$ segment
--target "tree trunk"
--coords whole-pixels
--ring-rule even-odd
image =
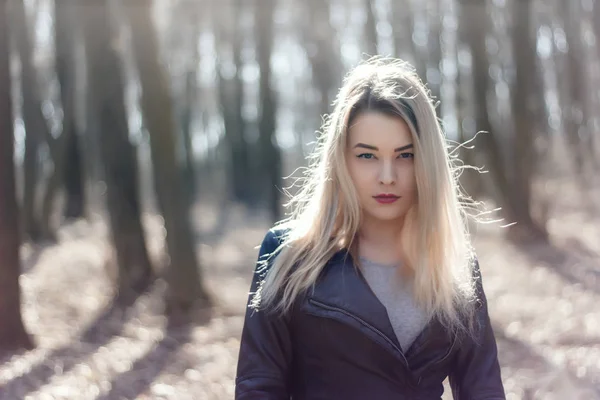
[[[366,50],[369,56],[373,56],[378,54],[378,46],[377,25],[374,7],[376,6],[372,0],[363,0],[363,6],[365,11],[366,17],[365,30]]]
[[[55,24],[56,69],[60,88],[60,94],[63,112],[62,131],[54,146],[53,159],[54,168],[46,186],[42,205],[41,222],[43,236],[55,240],[56,236],[56,228],[51,221],[54,204],[58,191],[70,173],[69,169],[80,170],[82,162],[76,163],[69,154],[73,141],[77,141],[77,137],[71,138],[77,135],[76,114],[76,63],[74,35],[76,34],[73,22],[74,18],[68,2],[58,1],[55,5]],[[67,201],[67,209],[74,211],[66,215],[76,214],[75,217],[82,216],[84,200],[83,191],[79,197],[79,204],[81,212],[77,215],[77,206],[73,201],[74,194],[67,189],[66,197]]]
[[[486,30],[489,25],[485,3],[476,3],[464,1],[460,5],[460,15],[461,39],[469,44],[472,56],[472,67],[474,94],[474,107],[476,132],[484,131],[477,143],[482,145],[490,167],[486,169],[490,172],[492,179],[486,186],[492,196],[500,205],[507,223],[518,222],[514,205],[509,194],[511,190],[511,184],[507,176],[507,166],[504,160],[497,134],[493,130],[489,115],[487,98],[489,87],[488,71],[489,67],[485,44]]]
[[[198,108],[199,90],[197,79],[201,59],[198,47],[198,41],[202,29],[201,4],[184,1],[174,7],[173,15],[181,21],[182,28],[179,34],[186,44],[186,49],[189,53],[184,72],[185,81],[182,95],[176,102],[176,107],[181,125],[180,133],[181,138],[178,142],[178,147],[181,151],[183,161],[180,165],[183,174],[185,190],[191,205],[196,200],[198,185],[197,161],[195,157],[193,148],[194,124],[200,112]]]
[[[181,115],[182,125],[181,132],[184,157],[183,171],[187,196],[191,205],[197,194],[197,184],[196,163],[193,151],[192,131],[192,123],[194,116],[193,110],[196,106],[197,102],[196,69],[199,61],[197,56],[192,68],[186,72],[186,78],[184,102],[182,106],[182,117]]]
[[[65,152],[67,143],[67,136],[71,134],[68,130],[63,130],[62,136],[58,138],[56,145],[55,158],[52,173],[46,184],[44,195],[41,208],[40,224],[41,236],[47,240],[56,241],[57,226],[53,223],[52,219],[56,197],[59,189],[63,182],[63,174],[61,173],[64,169]]]
[[[397,56],[403,57],[411,61],[419,76],[424,80],[426,79],[426,65],[414,40],[414,15],[415,11],[411,0],[394,0],[392,3],[392,27],[394,42],[394,48]]]
[[[504,172],[506,167],[500,151],[500,147],[493,132],[488,109],[487,95],[489,86],[488,75],[489,65],[486,52],[485,43],[486,28],[488,26],[485,3],[477,4],[470,2],[465,2],[460,4],[460,20],[459,25],[461,29],[460,33],[461,39],[469,45],[472,56],[472,69],[474,92],[474,112],[476,132],[483,132],[478,141],[483,145],[486,156],[491,165],[490,171],[493,175],[493,179],[499,187],[499,193],[492,193],[503,204],[502,193],[510,187]]]
[[[314,0],[309,2],[303,2],[302,7],[305,14],[303,20],[310,22],[302,27],[302,34],[304,37],[304,45],[311,65],[314,84],[317,89],[320,93],[320,101],[319,112],[322,117],[330,113],[330,107],[340,82],[340,72],[342,69],[339,46],[336,33],[330,22],[330,2],[325,0]]]
[[[600,1],[595,1],[594,6],[592,24],[594,28],[595,40],[597,51],[597,58],[600,58]],[[595,160],[595,164],[599,170],[600,168],[600,129],[596,126],[594,126],[595,130],[591,132],[592,144],[591,149],[594,153],[593,160]],[[600,99],[596,98],[596,102],[592,105],[598,106],[600,102]]]
[[[273,220],[277,221],[281,219],[281,196],[282,170],[280,150],[276,142],[276,116],[277,110],[276,97],[271,85],[271,70],[270,63],[273,44],[273,15],[276,4],[275,0],[255,0],[255,21],[257,44],[257,55],[260,72],[259,89],[259,133],[260,151],[262,164],[261,169],[261,175],[267,177],[269,198],[269,207]]]
[[[13,116],[11,100],[11,79],[9,67],[10,54],[9,49],[6,8],[6,0],[0,0],[0,7],[0,322],[0,353],[11,353],[20,349],[31,349],[34,345],[25,330],[21,314],[21,298],[19,282],[20,270],[20,232],[18,218],[18,207],[16,197],[14,158]]]
[[[441,70],[442,54],[441,39],[443,31],[443,26],[442,22],[443,18],[442,11],[441,0],[434,0],[429,2],[427,6],[428,9],[429,29],[428,51],[430,64],[433,69],[429,75],[426,71],[426,75],[421,77],[426,82],[428,87],[431,91],[431,94],[437,105],[436,110],[438,118],[442,118],[441,107],[444,105],[441,103],[441,93],[442,77]]]
[[[92,102],[100,136],[98,140],[103,165],[112,240],[114,244],[118,269],[118,287],[120,297],[125,301],[146,288],[152,275],[152,270],[144,238],[138,189],[138,179],[137,166],[134,148],[130,142],[124,101],[123,80],[120,68],[121,64],[113,43],[115,39],[111,33],[114,29],[111,25],[108,0],[98,1],[76,6],[84,33],[87,59],[89,92]]]
[[[493,185],[487,186],[493,190],[493,196],[502,208],[507,223],[514,224],[509,231],[513,240],[547,240],[547,235],[544,228],[537,225],[531,215],[531,183],[533,172],[532,154],[533,150],[533,126],[531,122],[534,118],[529,109],[528,102],[532,80],[531,74],[535,67],[535,54],[531,53],[530,14],[529,3],[514,2],[514,16],[515,26],[512,37],[517,65],[516,82],[511,92],[514,118],[517,131],[511,145],[515,152],[516,163],[510,164],[505,161],[498,136],[493,131],[489,117],[487,98],[489,83],[488,73],[489,69],[485,43],[486,27],[489,26],[485,3],[476,3],[464,1],[461,5],[461,22],[463,39],[467,41],[471,48],[475,109],[476,131],[485,131],[480,141],[490,164],[489,170],[493,179]]]
[[[458,67],[455,83],[456,91],[456,100],[455,109],[458,127],[457,129],[460,143],[464,143],[472,139],[471,132],[467,133],[464,128],[464,121],[468,114],[468,104],[470,96],[465,84],[465,72],[460,68],[458,44],[460,44],[460,40],[457,40],[457,46],[454,47],[453,52],[454,61]],[[469,168],[462,171],[460,178],[461,185],[465,190],[468,195],[474,199],[479,199],[483,197],[484,191],[481,173],[477,170]],[[463,146],[459,151],[460,158],[468,166],[477,167],[477,150],[472,146]]]
[[[512,40],[513,52],[516,64],[516,79],[511,92],[512,112],[515,123],[514,148],[515,159],[513,165],[514,170],[512,174],[514,181],[511,185],[509,195],[514,209],[516,220],[528,235],[533,235],[533,239],[547,240],[548,236],[545,226],[541,226],[533,220],[531,211],[532,195],[532,183],[534,168],[536,161],[536,155],[533,143],[535,135],[535,112],[531,106],[531,95],[535,86],[536,74],[536,53],[530,50],[535,47],[533,33],[531,29],[532,1],[518,1],[513,3],[513,21]],[[514,228],[519,229],[518,225]]]
[[[21,84],[23,100],[23,120],[26,132],[25,143],[24,172],[23,215],[23,225],[24,231],[33,241],[41,239],[41,229],[36,198],[39,171],[38,152],[40,144],[46,139],[51,147],[53,139],[49,131],[45,118],[42,113],[41,102],[37,82],[37,77],[32,60],[32,44],[29,32],[27,19],[23,0],[18,0],[9,4],[12,16],[12,27],[15,33],[15,41],[21,62]]]
[[[67,138],[67,147],[66,162],[64,166],[65,182],[65,205],[64,214],[66,218],[80,218],[84,216],[84,207],[85,203],[84,184],[83,163],[81,155],[81,149],[79,136],[76,132],[72,132]]]
[[[394,51],[394,56],[399,58],[406,59],[413,52],[412,27],[412,15],[409,11],[410,4],[410,0],[398,0],[391,2],[391,9],[390,22],[392,29],[392,35]]]
[[[576,174],[584,192],[590,183],[594,169],[590,168],[589,176],[586,170],[587,161],[592,161],[593,155],[588,152],[593,148],[592,133],[589,128],[590,115],[588,111],[586,95],[586,56],[581,37],[581,17],[576,9],[581,7],[573,2],[562,1],[560,11],[568,48],[568,52],[565,58],[567,73],[566,80],[569,90],[568,99],[564,102],[565,108],[563,110],[565,135],[573,153],[572,159],[575,163]]]
[[[229,153],[228,172],[232,193],[234,200],[251,205],[256,204],[259,198],[260,194],[252,190],[255,166],[251,164],[251,159],[249,151],[249,145],[245,139],[246,125],[242,112],[244,95],[244,87],[241,75],[243,64],[241,56],[243,37],[240,20],[244,3],[240,0],[228,0],[225,5],[216,6],[218,16],[215,28],[217,39],[218,47],[232,46],[233,65],[235,66],[235,74],[230,78],[224,76],[222,68],[218,67],[218,83],[220,103],[225,127],[225,139]],[[223,66],[222,60],[218,64]],[[217,53],[222,52],[217,49]]]
[[[65,195],[65,208],[64,213],[66,218],[79,218],[84,216],[85,199],[84,188],[83,160],[81,156],[81,142],[77,131],[76,112],[76,64],[77,60],[75,55],[76,45],[74,40],[75,32],[73,13],[68,2],[58,1],[55,5],[56,14],[55,21],[55,35],[57,72],[60,89],[61,101],[63,109],[63,122],[64,148],[59,160],[55,161],[58,167],[56,172],[64,175]]]
[[[167,304],[169,313],[186,311],[195,305],[205,307],[210,305],[210,298],[204,286],[194,247],[188,204],[185,198],[182,177],[177,167],[176,159],[175,130],[170,92],[165,72],[160,62],[158,44],[151,16],[151,2],[134,2],[125,6],[132,28],[132,40],[134,53],[142,87],[141,104],[146,125],[149,132],[152,158],[154,167],[155,187],[158,200],[165,222],[167,247],[170,258],[170,266],[167,278],[169,289]]]

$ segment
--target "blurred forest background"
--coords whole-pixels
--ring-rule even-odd
[[[285,189],[293,182],[282,177],[298,176],[345,73],[368,55],[395,55],[412,63],[439,103],[437,110],[449,140],[455,145],[475,139],[459,151],[463,161],[487,171],[465,170],[460,180],[469,194],[493,209],[499,207],[503,223],[476,228],[476,247],[480,256],[509,399],[600,399],[600,41],[600,1],[589,0],[0,0],[0,352],[0,399],[232,399],[233,381],[244,307],[258,245],[270,225],[284,216]]]

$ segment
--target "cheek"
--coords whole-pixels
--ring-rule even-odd
[[[359,163],[354,162],[350,162],[348,166],[348,171],[356,189],[360,194],[369,183],[372,179],[371,174],[368,167],[367,169],[364,165],[356,165]]]
[[[405,166],[399,170],[399,177],[401,177],[399,180],[403,190],[407,192],[416,192],[417,189],[415,172],[414,170],[414,166]]]

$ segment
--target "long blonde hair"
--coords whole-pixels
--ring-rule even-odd
[[[277,225],[286,229],[281,245],[271,257],[271,266],[256,295],[262,306],[272,306],[275,311],[288,312],[298,295],[312,286],[331,257],[342,248],[352,252],[352,244],[359,227],[361,211],[357,195],[348,172],[345,159],[349,121],[362,111],[373,110],[395,115],[404,119],[410,128],[415,150],[415,172],[419,199],[407,214],[402,234],[402,245],[407,264],[414,276],[414,299],[430,316],[438,319],[450,331],[471,331],[469,320],[473,313],[474,281],[472,275],[473,253],[467,228],[467,222],[463,198],[458,182],[458,167],[448,151],[446,141],[435,112],[435,107],[426,88],[409,64],[397,59],[375,57],[361,63],[347,75],[335,101],[333,113],[325,120],[304,182],[299,191],[287,205],[292,208],[291,216]]]

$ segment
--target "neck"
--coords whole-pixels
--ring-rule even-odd
[[[364,218],[359,229],[358,236],[358,255],[374,261],[386,263],[395,263],[403,258],[401,246],[401,239],[403,224],[403,220],[383,221]]]

